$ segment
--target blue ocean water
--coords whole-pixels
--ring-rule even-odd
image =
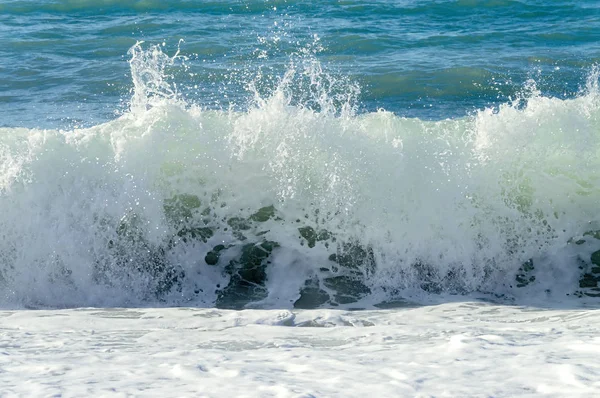
[[[231,103],[244,106],[249,95],[245,87],[261,67],[273,84],[284,72],[291,55],[311,46],[324,66],[356,82],[361,87],[360,106],[364,112],[383,108],[398,115],[431,119],[462,116],[474,110],[508,101],[522,91],[526,81],[533,78],[542,94],[563,98],[576,97],[592,67],[600,60],[600,8],[594,0],[459,0],[297,1],[256,1],[46,0],[3,0],[0,9],[0,126],[64,127],[74,123],[88,126],[109,120],[126,108],[132,86],[126,51],[138,41],[155,44],[165,43],[164,50],[172,56],[179,46],[181,55],[188,57],[186,68],[173,70],[174,79],[190,101],[208,107],[226,107]]]
[[[486,0],[306,1],[4,0],[0,6],[0,306],[123,306],[153,303],[226,307],[331,307],[364,308],[401,299],[444,294],[475,294],[507,300],[593,298],[600,296],[600,102],[600,8],[595,1]]]

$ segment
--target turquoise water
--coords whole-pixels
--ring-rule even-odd
[[[565,99],[577,95],[591,69],[600,59],[600,8],[595,1],[488,0],[336,1],[140,1],[126,0],[44,1],[4,0],[0,7],[0,126],[65,127],[75,124],[92,125],[112,119],[126,108],[132,86],[126,51],[138,41],[155,44],[165,43],[165,52],[173,55],[179,46],[181,55],[188,57],[186,69],[176,68],[172,76],[190,102],[213,108],[225,108],[231,104],[244,108],[250,95],[245,87],[261,71],[265,86],[273,86],[284,72],[292,54],[310,48],[326,68],[357,83],[361,88],[359,103],[362,112],[383,108],[398,115],[431,119],[462,116],[475,110],[505,102],[522,92],[526,81],[533,79],[543,94]]]

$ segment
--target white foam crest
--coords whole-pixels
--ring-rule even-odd
[[[268,107],[270,103],[291,105],[300,108],[306,108],[316,111],[321,114],[329,114],[344,117],[352,117],[356,112],[360,90],[360,86],[346,77],[328,71],[317,58],[317,54],[324,50],[319,37],[315,34],[312,41],[291,55],[285,71],[281,77],[276,80],[275,87],[265,91],[258,88],[264,86],[265,80],[271,80],[273,76],[265,76],[265,71],[261,70],[252,77],[246,87],[253,96],[253,105],[260,109]]]
[[[145,110],[154,105],[163,101],[174,101],[178,99],[177,86],[168,82],[167,68],[173,66],[178,58],[180,53],[179,48],[175,54],[171,57],[164,53],[159,45],[154,45],[145,51],[142,46],[143,41],[138,41],[135,45],[130,48],[128,52],[133,85],[133,94],[130,105],[131,111]]]

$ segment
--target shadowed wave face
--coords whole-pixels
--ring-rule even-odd
[[[307,2],[173,2],[83,1],[11,1],[0,4],[0,34],[5,44],[0,53],[0,167],[0,306],[74,306],[189,305],[222,307],[364,308],[405,299],[421,301],[447,294],[475,294],[502,300],[595,300],[600,293],[599,140],[600,97],[594,32],[598,11],[586,2],[489,1],[340,3],[315,5]],[[571,20],[567,33],[556,20]]]

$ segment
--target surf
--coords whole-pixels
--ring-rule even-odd
[[[133,90],[130,109],[114,120],[90,128],[59,130],[0,128],[0,303],[4,306],[62,307],[85,306],[190,305],[229,308],[265,308],[366,307],[408,297],[413,299],[431,295],[480,293],[517,300],[527,296],[559,298],[597,295],[600,270],[600,222],[598,215],[599,126],[600,106],[597,69],[590,72],[587,85],[575,99],[559,99],[541,95],[531,81],[522,96],[497,107],[480,110],[467,117],[434,121],[400,117],[387,111],[359,113],[360,88],[349,80],[328,73],[313,56],[294,60],[269,91],[249,83],[252,99],[245,108],[209,109],[184,99],[167,75],[179,55],[169,56],[159,47],[138,43],[129,51]]]

